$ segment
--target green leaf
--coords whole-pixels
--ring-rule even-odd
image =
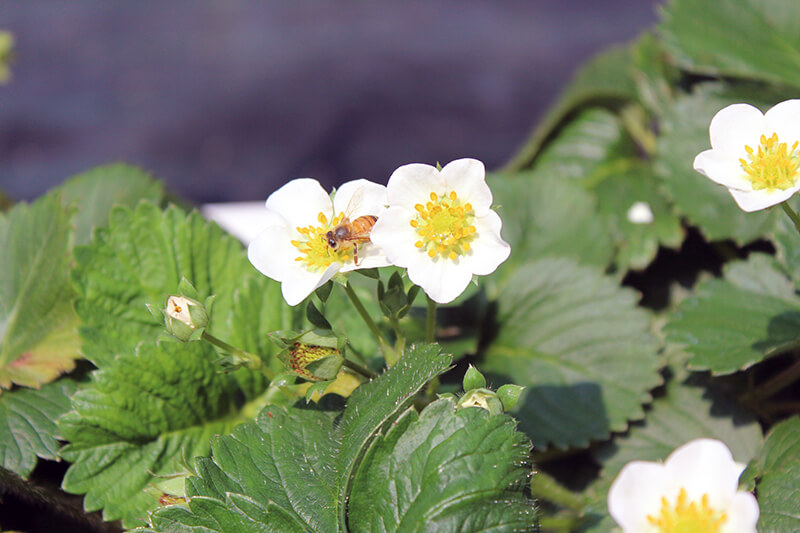
[[[151,201],[158,204],[164,197],[163,185],[141,169],[123,164],[113,164],[97,167],[73,177],[49,193],[60,196],[64,205],[75,206],[76,212],[73,222],[75,229],[75,245],[86,244],[91,240],[93,228],[106,226],[113,206],[118,204],[133,207],[140,201]]]
[[[635,100],[637,96],[636,89],[632,75],[632,59],[629,47],[618,46],[609,49],[597,55],[581,67],[568,87],[562,94],[558,102],[537,125],[524,145],[503,170],[508,171],[517,171],[527,167],[533,162],[546,140],[554,130],[575,108],[590,104],[615,104]]]
[[[155,322],[145,304],[163,307],[168,296],[175,293],[183,276],[197,287],[201,301],[212,295],[217,295],[210,313],[210,333],[224,340],[230,338],[234,327],[230,320],[236,294],[252,277],[261,277],[250,264],[239,242],[222,231],[216,224],[205,221],[197,212],[187,214],[173,206],[163,212],[153,203],[140,203],[134,211],[119,205],[112,210],[109,228],[96,233],[93,245],[75,248],[77,264],[73,276],[80,295],[75,307],[84,324],[81,329],[84,355],[98,367],[119,353],[132,353],[137,343],[146,339],[155,340],[164,330],[163,323]]]
[[[780,216],[773,232],[769,236],[776,248],[776,257],[778,262],[781,266],[789,275],[793,282],[795,289],[800,288],[800,235],[791,220],[788,216]],[[792,198],[786,201],[793,209],[797,210],[798,206],[798,202],[796,198]]]
[[[610,432],[626,430],[628,420],[641,419],[644,415],[642,404],[650,401],[649,390],[662,382],[658,372],[661,363],[656,353],[658,343],[650,333],[650,316],[636,306],[637,295],[629,289],[623,289],[595,268],[580,266],[565,258],[532,262],[520,268],[506,282],[498,298],[497,322],[499,326],[497,337],[488,345],[482,369],[503,379],[526,387],[516,409],[522,429],[530,436],[538,449],[552,444],[559,448],[588,445],[589,441],[607,438]]]
[[[757,467],[760,478],[756,487],[760,511],[758,531],[764,533],[775,533],[800,530],[800,419],[796,416],[774,426],[767,436],[762,453],[758,460]]]
[[[731,239],[742,245],[760,237],[771,230],[775,223],[776,214],[768,211],[746,213],[739,208],[725,187],[717,184],[693,169],[694,158],[701,152],[710,148],[709,127],[712,118],[718,111],[731,104],[744,101],[765,109],[784,98],[762,87],[744,86],[730,88],[720,84],[706,84],[692,94],[677,99],[662,117],[654,167],[661,178],[663,186],[681,215],[686,216],[691,224],[696,225],[709,240]]]
[[[78,350],[79,340],[74,330],[77,320],[72,308],[73,292],[68,280],[70,241],[71,237],[70,212],[61,205],[56,197],[46,197],[30,205],[18,204],[6,214],[0,214],[0,249],[2,253],[0,264],[0,391],[13,383],[31,387],[39,387],[74,367],[74,359],[79,357]]]
[[[255,422],[239,426],[232,434],[214,439],[212,459],[199,458],[195,463],[195,475],[187,479],[188,508],[168,507],[151,514],[151,526],[157,531],[195,531],[198,527],[205,531],[231,531],[229,523],[241,526],[236,531],[346,531],[346,507],[356,471],[369,447],[387,426],[406,408],[426,382],[448,368],[452,357],[440,354],[434,344],[409,349],[397,364],[378,378],[359,387],[351,396],[343,413],[326,405],[310,408],[285,408],[269,406],[263,410]],[[235,506],[224,508],[228,500],[236,502]],[[350,521],[349,528],[358,527]]]
[[[767,358],[800,346],[800,299],[795,295],[792,284],[779,269],[774,258],[763,254],[752,254],[748,260],[732,263],[727,266],[724,280],[714,279],[699,283],[693,294],[683,300],[665,328],[670,341],[683,345],[692,356],[688,364],[692,369],[709,370],[716,374],[729,374],[749,367]]]
[[[0,395],[0,467],[14,472],[25,478],[33,471],[38,457],[51,460],[57,459],[59,446],[57,440],[59,436],[55,420],[69,409],[69,396],[77,389],[76,383],[68,379],[62,379],[46,385],[39,390],[16,389]]]
[[[197,342],[187,343],[165,342],[157,344],[142,342],[135,353],[121,355],[92,374],[92,382],[72,396],[72,409],[59,420],[62,436],[69,442],[60,455],[72,463],[64,478],[62,489],[72,493],[85,494],[84,505],[87,511],[102,509],[105,520],[121,519],[126,528],[142,523],[148,510],[157,506],[161,493],[152,486],[162,477],[180,472],[181,458],[208,454],[210,436],[227,432],[244,420],[238,413],[247,409],[236,401],[240,389],[234,377],[222,373],[214,361],[217,357],[210,345]]]
[[[527,261],[550,256],[569,257],[587,264],[605,266],[610,262],[613,252],[611,237],[604,225],[597,223],[599,218],[595,199],[577,183],[554,175],[542,174],[535,172],[493,178],[490,182],[495,203],[503,220],[502,236],[511,245],[512,255],[498,270],[497,278],[504,279]]]
[[[426,407],[420,415],[411,409],[384,435],[380,436],[370,450],[356,473],[350,498],[348,521],[352,531],[379,532],[410,531],[484,531],[488,529],[514,531],[524,530],[532,525],[535,515],[532,501],[526,498],[520,490],[530,472],[528,465],[529,443],[522,434],[516,432],[514,420],[504,415],[492,416],[486,410],[471,408],[456,411],[453,400],[441,399]]]
[[[663,8],[663,20],[659,28],[666,46],[682,67],[695,72],[714,75],[757,79],[800,87],[800,4],[792,1],[774,0],[717,0],[710,12],[708,2],[704,0],[672,0]]]
[[[629,433],[599,447],[593,452],[603,467],[600,479],[589,489],[589,495],[594,499],[587,511],[587,523],[582,531],[606,532],[613,523],[607,512],[606,497],[611,484],[624,465],[632,461],[663,461],[675,449],[694,439],[706,437],[723,441],[730,449],[736,460],[745,463],[757,457],[762,444],[762,434],[759,424],[752,415],[721,392],[707,385],[706,380],[696,375],[685,381],[682,371],[681,376],[670,380],[666,387],[663,395],[655,399],[644,422],[633,424]]]
[[[210,452],[210,436],[227,433],[236,425],[251,418],[266,401],[260,397],[269,382],[263,374],[242,368],[230,374],[222,373],[216,350],[202,340],[183,344],[168,340],[157,343],[165,328],[146,309],[146,302],[161,308],[169,294],[175,293],[182,278],[192,281],[202,299],[215,294],[208,327],[215,336],[265,358],[270,365],[277,348],[268,343],[266,333],[291,325],[294,317],[281,298],[279,285],[257,273],[248,262],[241,244],[195,213],[187,214],[174,207],[162,212],[154,203],[140,203],[135,210],[119,206],[113,209],[109,227],[96,232],[92,245],[76,248],[77,264],[73,277],[80,296],[76,308],[83,321],[84,351],[98,368],[90,384],[72,398],[72,410],[59,422],[68,444],[62,455],[74,463],[65,475],[64,490],[86,494],[84,505],[89,510],[101,509],[108,520],[121,518],[126,527],[143,523],[148,511],[158,505],[160,491],[154,487],[160,477],[179,473],[181,460]]]

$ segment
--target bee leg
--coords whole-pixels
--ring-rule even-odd
[[[355,266],[358,266],[358,247],[357,243],[355,243],[353,244],[354,256],[354,262]]]

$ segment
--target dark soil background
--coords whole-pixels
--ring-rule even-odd
[[[505,1],[449,0],[295,2],[181,1],[165,2],[3,2],[0,6],[0,27],[15,33],[16,50],[11,83],[0,87],[0,189],[16,199],[30,200],[69,176],[107,162],[124,161],[144,167],[166,181],[173,191],[195,202],[259,200],[290,178],[312,176],[329,186],[360,176],[384,183],[395,167],[410,162],[445,163],[457,157],[478,157],[495,169],[509,159],[582,62],[608,45],[628,41],[657,21],[656,0],[509,0]]]

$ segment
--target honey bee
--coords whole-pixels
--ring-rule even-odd
[[[370,232],[377,221],[379,217],[372,215],[362,215],[351,220],[349,215],[353,213],[357,209],[363,195],[362,189],[358,189],[354,194],[344,212],[342,220],[331,230],[327,232],[326,237],[328,246],[334,251],[351,247],[353,248],[355,266],[358,266],[358,245],[370,242]]]

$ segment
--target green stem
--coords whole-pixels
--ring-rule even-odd
[[[254,370],[259,370],[271,380],[274,378],[274,372],[269,368],[263,365],[262,359],[258,356],[235,347],[203,330],[202,338],[224,351],[229,353],[243,362],[247,368]]]
[[[369,379],[373,379],[377,378],[377,374],[376,374],[367,368],[347,359],[344,359],[343,365],[353,371]]]
[[[435,340],[436,316],[436,308],[437,304],[428,295],[427,300],[428,303],[427,308],[426,333],[426,343],[433,343]]]
[[[546,516],[540,518],[539,523],[542,532],[567,533],[575,531],[579,523],[579,519],[577,517],[565,516]]]
[[[538,497],[559,505],[563,507],[580,513],[584,510],[586,503],[583,497],[565,488],[549,475],[539,471],[532,476],[530,484],[531,493],[534,497]]]
[[[769,397],[779,392],[800,379],[800,358],[796,362],[781,372],[752,390],[745,396],[745,400],[761,400]]]
[[[394,316],[389,317],[391,325],[395,334],[396,341],[395,339],[394,349],[395,353],[400,354],[404,353],[406,342],[406,338],[400,327],[397,317],[393,315]]]
[[[788,205],[788,201],[783,201],[780,205],[784,211],[789,217],[792,221],[799,234],[800,232],[800,216]]]
[[[348,281],[344,286],[346,292],[350,300],[377,341],[386,361],[388,367],[392,367],[396,362],[400,358],[390,345],[366,309]]]

